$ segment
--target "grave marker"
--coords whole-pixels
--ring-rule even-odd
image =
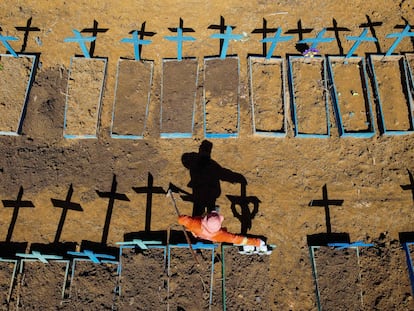
[[[6,239],[6,242],[10,242],[11,240],[14,229],[17,219],[20,208],[33,208],[35,207],[31,201],[28,201],[22,200],[23,194],[24,191],[22,186],[20,186],[18,194],[16,200],[2,200],[4,207],[8,208],[9,207],[13,208],[13,213]]]
[[[118,193],[116,192],[117,186],[116,175],[113,175],[111,190],[110,192],[103,192],[96,190],[96,192],[100,198],[109,198],[108,206],[105,221],[102,238],[101,242],[102,244],[106,244],[108,237],[109,233],[109,229],[113,211],[115,200],[128,201],[130,201],[128,197],[124,194]]]
[[[54,242],[54,243],[58,243],[60,239],[66,217],[68,210],[80,211],[84,211],[83,210],[80,204],[78,203],[71,202],[71,200],[73,192],[73,187],[71,183],[65,200],[51,199],[53,206],[58,208],[62,208],[62,211],[55,237]]]

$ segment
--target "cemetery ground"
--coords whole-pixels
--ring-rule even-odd
[[[176,223],[176,214],[166,191],[173,185],[182,191],[175,196],[181,214],[192,214],[192,203],[184,199],[191,193],[189,172],[182,162],[183,154],[196,153],[205,136],[203,99],[205,86],[204,58],[220,55],[220,41],[209,37],[220,32],[220,24],[236,26],[232,31],[243,36],[241,41],[230,41],[227,54],[239,59],[239,128],[235,127],[234,118],[214,128],[237,131],[237,137],[209,139],[213,144],[211,156],[220,166],[242,175],[248,181],[245,190],[237,183],[221,181],[221,194],[217,200],[228,231],[262,236],[277,247],[270,256],[240,255],[232,249],[216,250],[212,310],[222,309],[221,260],[225,260],[226,304],[227,310],[316,310],[319,301],[323,310],[339,310],[351,305],[357,310],[414,310],[414,305],[404,252],[400,240],[401,233],[414,232],[414,203],[411,184],[414,167],[414,134],[386,135],[379,131],[379,112],[372,79],[368,83],[375,134],[369,137],[340,137],[330,95],[328,99],[329,138],[296,137],[289,107],[289,93],[286,85],[286,135],[282,137],[253,135],[251,93],[248,75],[248,55],[264,55],[262,40],[264,28],[283,28],[283,35],[295,36],[290,42],[279,42],[273,56],[299,55],[297,40],[315,37],[324,28],[329,29],[324,36],[335,38],[332,42],[318,44],[319,55],[346,55],[354,43],[345,36],[359,36],[364,28],[379,42],[362,42],[354,55],[384,54],[395,41],[386,34],[400,32],[406,23],[414,24],[414,7],[411,1],[261,1],[134,1],[58,1],[25,1],[3,1],[0,5],[1,34],[19,37],[19,41],[9,42],[18,53],[37,54],[39,58],[20,136],[0,135],[0,198],[3,202],[0,211],[0,247],[23,246],[29,251],[34,244],[47,246],[67,243],[79,248],[94,244],[112,246],[137,233],[165,233],[169,226]],[[62,266],[56,263],[48,269],[38,264],[28,264],[13,290],[9,304],[5,303],[11,263],[1,263],[0,284],[2,308],[83,309],[99,310],[116,306],[119,310],[164,309],[168,303],[175,309],[195,310],[208,309],[206,280],[209,276],[210,253],[203,250],[197,254],[201,262],[198,267],[188,250],[172,251],[173,264],[169,282],[165,274],[163,258],[158,252],[127,252],[125,256],[125,295],[114,299],[113,291],[117,270],[111,265],[96,266],[80,263],[73,285],[63,301],[59,301]],[[96,35],[96,42],[86,45],[94,58],[107,58],[101,109],[79,112],[79,122],[87,114],[94,116],[99,113],[95,138],[64,138],[64,122],[71,58],[82,53],[79,44],[64,42],[64,38],[72,37],[74,28],[86,36]],[[198,67],[194,101],[194,121],[191,138],[161,138],[161,103],[167,100],[162,94],[175,94],[173,89],[163,93],[163,59],[177,58],[177,44],[163,37],[176,35],[176,27],[192,28],[183,34],[197,39],[183,43],[182,56],[198,59]],[[142,92],[150,92],[148,109],[145,122],[132,113],[119,112],[116,130],[143,137],[132,139],[113,138],[111,134],[115,98],[123,94],[115,93],[119,58],[134,59],[133,45],[119,42],[134,30],[145,30],[152,43],[142,47],[141,58],[154,63],[150,88],[142,86]],[[351,242],[362,241],[374,246],[337,250],[324,246],[314,249],[320,295],[317,301],[309,244],[332,236],[346,238]],[[388,109],[387,119],[396,130],[406,131],[409,127],[404,112]],[[393,52],[397,55],[414,52],[413,41],[406,37]],[[79,204],[82,209],[68,210],[64,217],[56,202],[68,200]],[[27,206],[17,210],[4,204],[17,198]],[[232,206],[232,198],[250,199],[250,204]],[[223,86],[236,80],[223,71],[221,77]],[[337,205],[310,204],[323,199],[324,194]],[[169,77],[179,76],[179,66],[170,66]],[[320,120],[302,120],[311,131]],[[280,129],[280,120],[277,126],[260,121],[261,128]],[[138,131],[125,126],[131,119],[142,128]],[[141,72],[149,79],[149,66],[141,66]],[[140,292],[137,288],[138,284],[146,284]],[[344,127],[353,126],[348,118]],[[53,288],[47,293],[38,288]],[[8,121],[2,114],[0,124]],[[117,91],[127,92],[125,85]],[[176,123],[163,128],[170,130]],[[116,199],[111,203],[111,192]]]

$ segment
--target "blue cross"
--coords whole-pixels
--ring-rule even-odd
[[[260,41],[260,42],[265,43],[271,42],[271,45],[266,55],[266,59],[270,59],[276,47],[278,42],[285,42],[290,40],[293,39],[294,36],[286,36],[282,37],[280,36],[282,31],[281,27],[280,29],[279,27],[277,31],[276,31],[274,36],[270,38],[265,38],[261,40]]]
[[[211,38],[224,39],[220,56],[221,60],[222,59],[226,58],[227,51],[229,42],[229,40],[241,40],[243,37],[243,35],[238,35],[232,34],[232,27],[228,25],[224,34],[215,34],[211,35]]]
[[[177,43],[177,58],[178,60],[182,60],[182,49],[183,41],[193,41],[197,40],[193,37],[189,36],[183,36],[183,31],[181,27],[177,28],[177,36],[165,36],[164,38],[171,41],[176,41]]]
[[[403,30],[402,32],[398,33],[393,33],[386,35],[386,38],[397,38],[389,49],[386,54],[386,56],[390,56],[399,43],[401,42],[403,38],[408,37],[414,37],[414,32],[410,32],[411,27],[408,23]]]
[[[64,42],[74,42],[78,43],[84,55],[84,57],[89,58],[90,58],[90,55],[88,50],[86,46],[86,42],[93,42],[96,38],[96,36],[88,37],[83,37],[80,32],[74,29],[73,28],[74,37],[69,37],[64,39]]]
[[[64,258],[63,257],[56,255],[44,255],[37,251],[32,251],[32,253],[30,254],[20,253],[16,253],[16,256],[21,257],[27,259],[33,259],[38,260],[43,263],[48,263],[48,259],[56,260],[60,260]]]
[[[326,30],[325,28],[321,30],[315,38],[309,38],[300,40],[298,43],[312,43],[311,47],[309,48],[314,49],[316,49],[318,44],[321,43],[325,42],[327,43],[331,42],[335,40],[336,39],[331,37],[325,38],[323,38],[324,33],[325,35]]]
[[[89,250],[85,250],[82,252],[78,252],[68,251],[67,253],[70,255],[81,257],[85,257],[94,263],[101,263],[100,259],[98,258],[114,260],[115,258],[114,256],[105,254],[97,254]]]
[[[355,41],[354,45],[351,48],[345,58],[346,59],[347,59],[352,56],[355,51],[359,46],[362,42],[367,41],[373,42],[377,42],[377,39],[373,37],[367,37],[368,29],[364,29],[360,36],[357,37],[353,36],[346,36],[346,39],[349,40]]]
[[[11,54],[15,57],[18,57],[17,53],[16,53],[7,41],[18,41],[19,39],[15,37],[9,36],[4,36],[0,34],[0,42],[3,44],[10,54]]]
[[[148,244],[149,246],[154,245],[160,245],[163,243],[160,241],[143,241],[139,239],[133,239],[132,241],[120,242],[115,243],[118,245],[125,246],[125,245],[128,246],[136,245],[137,246],[141,249],[148,249]]]
[[[132,32],[132,38],[124,38],[120,40],[120,42],[127,43],[132,43],[134,46],[134,54],[135,60],[140,60],[139,49],[140,46],[149,44],[153,41],[149,40],[143,40],[138,38],[138,30],[137,32],[136,30]]]
[[[334,247],[339,250],[352,247],[370,247],[375,245],[370,243],[365,243],[362,241],[356,241],[358,242],[348,243],[328,243],[329,248],[330,247]]]

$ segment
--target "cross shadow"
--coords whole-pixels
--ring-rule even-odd
[[[51,199],[53,206],[58,208],[62,208],[62,211],[60,219],[58,225],[54,241],[54,243],[58,243],[60,239],[62,233],[63,227],[66,217],[68,210],[79,211],[84,211],[79,203],[70,202],[73,194],[73,187],[71,183],[65,200]]]
[[[240,232],[242,235],[246,235],[248,231],[252,228],[252,221],[255,217],[259,210],[259,203],[262,203],[257,197],[253,196],[246,196],[246,185],[242,183],[241,188],[241,196],[226,195],[231,202],[231,209],[234,217],[240,221],[241,227]],[[253,209],[249,209],[251,204],[253,204]],[[240,212],[237,207],[238,206],[240,207]]]
[[[403,25],[397,25],[393,28],[398,29],[404,29],[409,23],[409,22],[405,17],[401,17],[401,19],[406,23]],[[409,38],[411,42],[413,50],[414,48],[414,37],[410,36]],[[404,52],[401,51],[400,54],[411,53],[412,53],[412,50],[408,50],[410,51]],[[414,28],[414,26],[410,26],[411,32]]]
[[[322,200],[314,200],[310,201],[309,206],[324,207],[325,215],[326,233],[319,233],[307,236],[308,246],[326,246],[330,243],[350,243],[350,238],[348,233],[340,233],[332,232],[330,213],[330,205],[338,206],[342,206],[344,200],[336,200],[328,199],[328,193],[326,183],[322,189],[322,193],[323,197]]]
[[[232,183],[248,184],[245,178],[241,173],[234,172],[229,169],[223,167],[211,158],[211,154],[213,145],[210,141],[204,140],[199,147],[199,152],[184,153],[181,158],[183,166],[189,170],[190,176],[190,180],[187,186],[192,189],[191,197],[193,202],[193,216],[201,216],[206,212],[210,212],[216,208],[216,200],[221,194],[221,189],[220,182],[224,181]],[[184,193],[187,195],[190,193],[186,192]]]
[[[267,20],[264,18],[263,17],[262,28],[257,28],[252,31],[252,33],[256,34],[262,34],[262,39],[266,39],[267,38],[267,34],[275,33],[278,29],[279,28],[268,28],[267,25]],[[262,45],[262,55],[259,55],[265,57],[267,56],[267,42],[263,42]]]
[[[338,47],[339,51],[339,55],[344,55],[344,51],[340,37],[340,32],[349,32],[350,30],[349,28],[343,27],[339,27],[337,22],[335,18],[333,18],[332,23],[332,27],[330,27],[326,28],[327,31],[331,31],[335,33],[334,34]]]
[[[154,186],[153,183],[153,177],[151,173],[148,173],[147,186],[143,187],[132,187],[133,190],[137,193],[145,193],[147,196],[146,201],[145,232],[150,232],[151,230],[152,200],[153,194],[166,194],[166,192],[162,187]]]
[[[13,208],[13,212],[6,239],[6,242],[11,242],[11,240],[13,233],[17,220],[20,208],[33,208],[35,207],[32,201],[22,200],[23,196],[24,190],[22,186],[21,185],[16,199],[17,200],[2,200],[3,206],[7,208]]]
[[[30,32],[39,32],[40,30],[40,28],[36,27],[32,27],[32,17],[30,17],[27,21],[25,26],[16,26],[15,29],[19,31],[23,31],[24,33],[23,43],[21,48],[20,53],[21,53],[25,52],[27,45],[28,40]]]
[[[285,32],[287,34],[297,34],[298,36],[298,41],[304,40],[303,39],[303,35],[309,33],[313,32],[313,28],[303,28],[301,19],[299,19],[297,23],[297,28],[295,29],[290,29]],[[305,50],[309,49],[309,48],[308,44],[304,43],[297,43],[295,46],[297,50],[298,51],[302,54]]]
[[[225,18],[222,16],[220,16],[220,23],[218,24],[212,24],[208,26],[208,29],[219,30],[219,32],[220,34],[224,34],[226,30],[227,26],[225,22]],[[222,50],[224,42],[224,39],[219,39],[219,54],[210,57],[217,57],[221,55]],[[234,29],[237,27],[235,26],[231,26],[232,29]],[[228,56],[230,56],[229,54]]]
[[[96,190],[97,195],[102,198],[107,198],[109,199],[107,211],[104,225],[102,237],[101,242],[102,245],[106,245],[108,239],[110,224],[112,216],[115,200],[128,201],[130,201],[128,197],[124,194],[118,193],[116,192],[117,188],[117,185],[116,176],[114,173],[110,192],[103,192]]]
[[[379,21],[377,21],[373,22],[368,14],[367,16],[366,14],[367,22],[365,23],[363,23],[358,26],[361,28],[368,28],[375,39],[378,39],[373,43],[375,43],[376,49],[378,54],[382,54],[381,49],[380,43],[377,36],[375,27],[379,27],[382,26],[383,22]]]
[[[99,28],[98,25],[98,21],[94,20],[93,23],[93,27],[91,28],[85,28],[81,30],[81,33],[89,33],[94,37],[98,37],[96,36],[100,33],[105,33],[110,29],[106,28]],[[96,46],[96,40],[95,40],[90,43],[89,55],[93,59]]]
[[[407,169],[407,171],[409,178],[410,183],[406,185],[400,185],[403,190],[411,190],[412,199],[414,202],[414,177],[412,173]]]

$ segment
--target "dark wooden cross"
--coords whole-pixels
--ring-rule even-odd
[[[220,30],[220,34],[224,34],[227,28],[227,25],[225,24],[225,20],[223,16],[220,16],[220,24],[217,25],[213,24],[208,26],[208,29]],[[219,54],[221,54],[223,46],[224,40],[225,39],[220,39],[220,50]],[[231,25],[232,29],[235,29],[236,27]]]
[[[106,28],[98,28],[98,22],[95,20],[94,20],[92,28],[85,28],[80,32],[85,33],[91,33],[93,37],[97,37],[98,33],[104,33],[108,31],[110,29]],[[96,40],[95,40],[91,42],[89,51],[90,57],[93,57],[96,45]]]
[[[19,31],[24,31],[24,36],[23,43],[21,49],[21,53],[25,51],[27,45],[29,33],[32,32],[36,32],[40,31],[40,28],[36,27],[31,27],[32,21],[32,17],[30,17],[27,21],[26,26],[18,26],[14,28]]]
[[[351,30],[345,27],[338,27],[338,23],[337,23],[336,19],[333,18],[332,23],[333,23],[333,27],[329,27],[325,29],[328,31],[333,31],[338,45],[340,55],[344,55],[344,51],[340,37],[339,33],[342,32],[350,31]]]
[[[2,200],[4,207],[10,207],[14,208],[12,217],[8,231],[6,239],[6,242],[10,242],[11,240],[14,229],[17,219],[20,207],[21,208],[34,208],[34,204],[30,201],[26,201],[22,200],[23,194],[24,191],[22,185],[19,190],[18,195],[16,200]]]
[[[343,204],[344,200],[329,200],[328,197],[327,187],[325,183],[322,189],[323,195],[323,199],[321,200],[312,200],[309,204],[309,206],[317,206],[324,207],[325,209],[326,226],[327,230],[327,234],[328,234],[332,233],[330,217],[330,213],[329,206],[332,205],[340,206]]]
[[[145,193],[147,194],[146,201],[146,207],[145,228],[145,232],[150,232],[151,220],[152,199],[152,195],[155,194],[166,194],[166,191],[161,187],[154,187],[153,184],[153,177],[151,173],[148,173],[147,187],[133,187],[132,189],[137,193]]]
[[[401,188],[404,190],[411,190],[413,202],[414,200],[414,178],[411,172],[407,169],[408,175],[409,175],[410,183],[411,184],[405,185],[401,185]]]
[[[262,39],[266,39],[267,38],[267,34],[274,33],[279,29],[277,28],[267,28],[267,20],[263,18],[263,24],[262,28],[257,28],[252,31],[252,33],[261,33],[262,35]],[[267,54],[267,42],[265,41],[263,41],[262,46],[262,52],[263,56],[266,56]]]
[[[370,15],[366,15],[367,21],[367,23],[363,23],[358,26],[361,28],[369,28],[370,31],[373,37],[377,39],[377,41],[375,41],[375,45],[377,50],[377,53],[382,53],[381,50],[380,44],[377,37],[375,27],[378,27],[382,25],[384,23],[382,22],[372,22],[370,17],[368,16]]]
[[[58,208],[62,208],[62,211],[58,226],[55,237],[54,242],[54,243],[58,243],[60,239],[66,217],[68,210],[80,211],[84,211],[79,203],[70,202],[73,194],[73,187],[71,183],[65,200],[51,199],[53,206]]]
[[[103,192],[96,190],[97,193],[99,197],[104,198],[109,198],[108,208],[107,211],[103,232],[101,243],[106,244],[108,238],[109,232],[110,223],[114,206],[114,204],[115,200],[128,201],[130,201],[128,197],[124,194],[118,193],[116,191],[117,186],[116,175],[113,175],[113,179],[112,183],[111,190],[110,192]]]

